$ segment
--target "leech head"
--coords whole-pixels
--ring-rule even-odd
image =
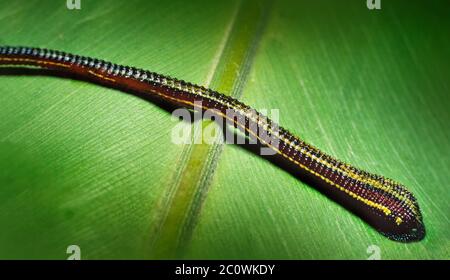
[[[420,209],[416,199],[411,192],[410,192],[402,185],[394,183],[394,186],[391,186],[391,189],[398,193],[403,198],[399,207],[394,207],[393,212],[387,219],[384,225],[379,229],[381,233],[390,239],[401,242],[413,242],[422,240],[425,236],[425,229]]]
[[[400,224],[390,226],[388,231],[380,230],[381,233],[390,239],[395,241],[404,242],[414,242],[422,240],[425,236],[425,228],[422,219],[413,218],[412,220],[404,221]]]

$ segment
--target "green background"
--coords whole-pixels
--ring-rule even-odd
[[[52,77],[24,76],[0,76],[0,258],[65,259],[67,246],[75,244],[81,247],[81,259],[153,259],[157,258],[234,259],[367,259],[369,245],[379,246],[382,259],[450,259],[449,193],[450,141],[449,117],[450,93],[450,22],[448,1],[381,1],[382,10],[368,10],[365,0],[333,1],[134,1],[81,1],[81,10],[67,10],[65,1],[0,1],[0,45],[24,45],[57,49],[148,69],[210,87],[240,99],[255,108],[280,109],[280,124],[332,155],[365,169],[401,181],[416,195],[421,206],[427,231],[426,239],[418,243],[402,244],[388,240],[351,213],[279,168],[237,145],[176,145],[171,142],[171,131],[177,123],[166,110],[134,96],[88,83]]]

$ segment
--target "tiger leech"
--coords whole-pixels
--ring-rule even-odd
[[[275,151],[287,164],[292,166],[299,175],[313,182],[313,186],[356,214],[381,233],[390,239],[402,242],[418,241],[424,238],[425,232],[421,211],[414,195],[399,183],[385,177],[364,171],[331,157],[310,144],[306,143],[285,129],[278,126],[269,119],[261,115],[250,107],[235,99],[204,87],[145,70],[116,64],[102,60],[72,54],[54,50],[26,47],[2,46],[0,50],[0,65],[30,66],[78,75],[103,85],[131,90],[159,98],[175,105],[200,110],[212,109],[218,116],[226,117],[226,110],[234,110],[241,120],[230,119],[226,120]],[[273,146],[264,136],[259,136],[249,124],[256,124],[257,129],[263,129],[270,135],[275,136],[279,141],[277,146]],[[199,108],[197,102],[202,104]],[[273,127],[279,128],[274,131]]]

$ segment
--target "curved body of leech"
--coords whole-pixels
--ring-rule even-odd
[[[29,66],[58,71],[87,78],[91,81],[113,87],[130,90],[161,99],[175,105],[200,110],[212,109],[218,116],[227,118],[226,114],[230,109],[239,117],[226,120],[275,152],[287,165],[292,167],[296,173],[322,192],[356,214],[381,233],[390,239],[403,242],[419,241],[425,237],[425,230],[420,209],[414,195],[402,185],[390,179],[364,171],[331,157],[313,146],[304,142],[294,135],[239,101],[209,89],[156,73],[132,67],[124,66],[100,60],[53,50],[25,47],[0,47],[0,65]],[[275,137],[277,144],[272,144]]]

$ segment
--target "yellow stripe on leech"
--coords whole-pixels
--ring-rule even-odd
[[[95,71],[89,70],[88,72],[93,75],[97,77],[105,80],[108,81],[116,82],[116,80],[115,79],[109,78],[101,74],[97,73],[93,72]]]
[[[407,197],[400,194],[394,190],[388,187],[388,185],[384,185],[379,182],[375,180],[365,178],[349,170],[347,171],[339,168],[324,160],[317,157],[306,150],[302,151],[298,145],[294,145],[290,140],[286,138],[281,134],[272,130],[270,127],[265,128],[273,135],[289,145],[299,152],[310,157],[318,162],[335,171],[342,173],[347,173],[347,176],[355,180],[363,183],[368,184],[376,188],[384,191],[392,195],[398,199],[406,203],[409,208],[413,211],[413,213],[417,214],[415,207],[411,200]],[[260,118],[256,119],[251,115],[247,114],[245,110],[238,109],[239,112],[244,115],[251,120],[262,126],[267,124],[262,122]],[[208,98],[213,100],[223,105],[229,105],[221,100],[205,94],[204,95],[203,91],[195,92],[202,97]],[[309,145],[307,145],[311,148],[315,148]],[[235,110],[237,108],[232,108]]]
[[[71,66],[65,64],[54,62],[36,59],[22,58],[0,58],[0,61],[19,62],[33,62],[39,64],[47,65],[58,66],[68,68]]]
[[[384,206],[375,202],[371,201],[356,194],[348,190],[343,187],[336,184],[327,178],[316,172],[308,168],[299,162],[288,155],[285,154],[275,147],[262,139],[253,132],[235,120],[230,118],[221,112],[216,110],[217,114],[227,119],[237,125],[241,127],[251,134],[264,144],[270,147],[274,150],[279,154],[291,161],[301,168],[307,171],[320,178],[331,185],[344,192],[348,194],[359,201],[360,201],[371,207],[376,208],[382,211],[385,215],[389,216],[391,214],[391,210]],[[154,93],[165,98],[181,103],[186,104],[203,109],[205,109],[205,107],[186,100],[180,99],[170,96],[154,91],[151,92]]]
[[[353,172],[349,169],[342,169],[334,165],[327,161],[317,157],[305,149],[302,150],[299,146],[294,144],[288,139],[283,136],[283,135],[273,131],[270,127],[265,128],[279,139],[283,141],[289,145],[302,154],[307,156],[333,170],[341,173],[355,180],[363,183],[368,184],[376,188],[384,191],[392,195],[398,199],[403,202],[412,210],[414,214],[417,214],[417,210],[412,202],[408,197],[404,196],[392,189],[387,185],[385,185],[375,180],[365,178]],[[255,119],[244,111],[240,110],[240,113],[245,115],[248,118],[254,121],[259,125],[266,125],[258,120]],[[318,151],[319,152],[317,148],[308,145],[309,147]],[[343,163],[344,168],[346,164]],[[221,101],[216,99],[215,99],[217,101]]]
[[[351,177],[358,178],[358,180],[362,182],[370,185],[376,187],[378,186],[378,190],[379,189],[383,190],[392,195],[407,205],[410,210],[416,215],[418,214],[415,206],[411,200],[405,196],[402,195],[398,192],[383,184],[373,179],[367,178],[362,177],[362,176],[357,174],[352,171],[348,167],[344,165],[343,170],[348,173]]]

